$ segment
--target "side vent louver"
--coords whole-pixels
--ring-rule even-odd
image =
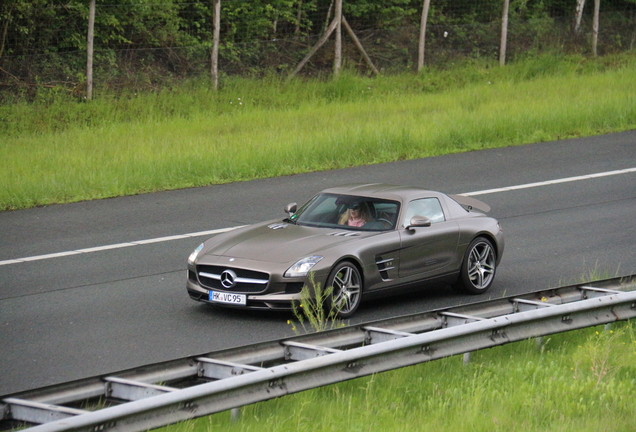
[[[390,280],[389,271],[395,269],[394,258],[390,257],[388,258],[384,258],[381,256],[376,256],[376,264],[383,280]]]

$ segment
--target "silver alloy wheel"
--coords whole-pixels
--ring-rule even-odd
[[[473,245],[469,252],[467,269],[468,271],[468,276],[472,285],[479,290],[483,290],[488,288],[492,282],[495,272],[495,256],[494,251],[490,243],[484,240],[482,240]]]
[[[345,262],[338,265],[332,272],[328,281],[328,285],[333,287],[330,306],[339,317],[344,318],[350,317],[358,308],[361,298],[362,286],[360,273],[354,265],[348,262]]]
[[[470,244],[466,250],[457,282],[452,286],[455,290],[462,293],[477,294],[481,294],[487,291],[491,286],[495,276],[497,259],[496,255],[496,251],[490,240],[483,237],[476,237]]]

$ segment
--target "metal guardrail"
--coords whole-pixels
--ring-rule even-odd
[[[587,284],[575,285],[402,317],[226,350],[121,372],[113,376],[102,376],[7,396],[0,398],[0,411],[4,422],[21,422],[40,425],[26,429],[33,432],[74,431],[142,431],[314,388],[376,373],[535,337],[635,318],[636,316],[636,275]],[[92,400],[105,407],[98,409],[76,408],[90,406]]]

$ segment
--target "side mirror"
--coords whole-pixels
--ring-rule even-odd
[[[430,227],[431,225],[431,220],[426,217],[416,215],[411,218],[410,222],[406,227],[407,231],[417,227]]]
[[[284,209],[284,211],[290,215],[290,216],[296,212],[297,210],[297,203],[291,203],[287,205],[286,205]]]

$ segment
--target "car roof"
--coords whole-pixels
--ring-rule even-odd
[[[413,199],[427,196],[432,197],[438,197],[444,195],[442,193],[412,186],[403,186],[379,183],[370,183],[366,184],[351,184],[325,189],[320,193],[328,193],[371,197],[390,200],[404,201],[409,201]]]

